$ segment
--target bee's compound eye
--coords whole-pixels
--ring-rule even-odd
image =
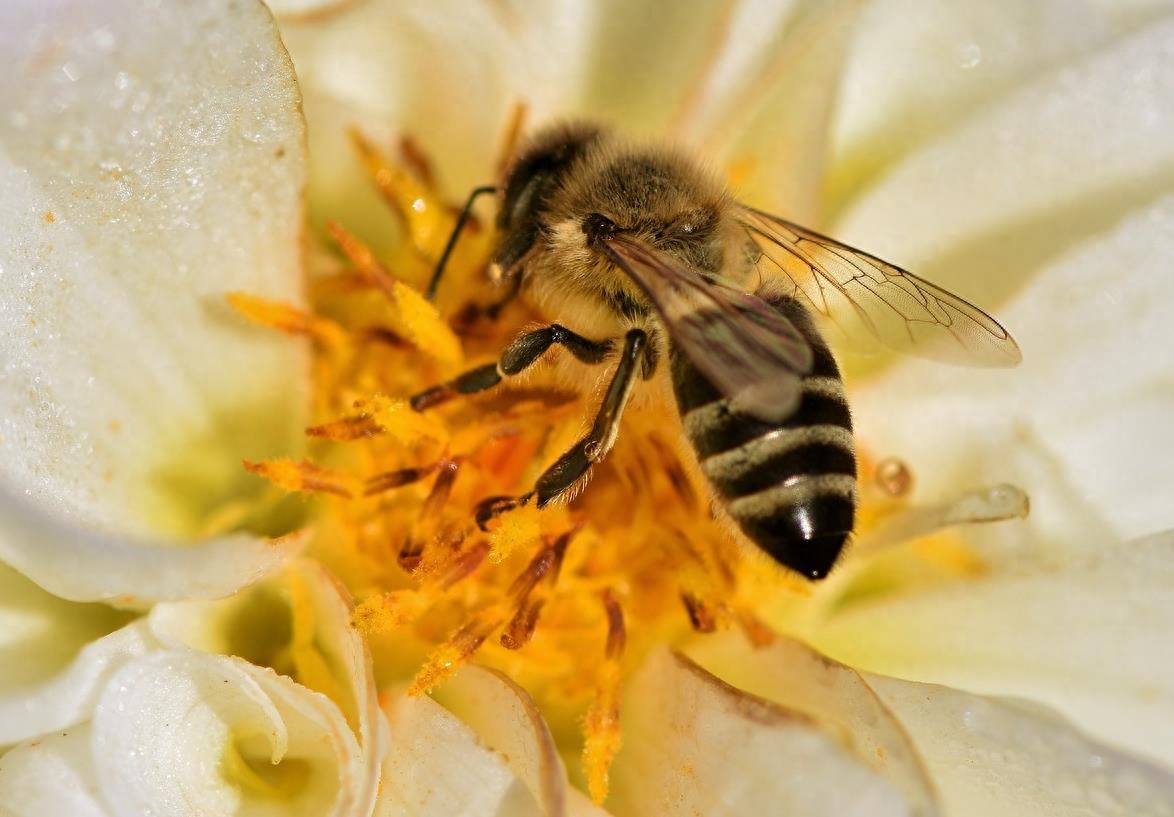
[[[587,236],[589,244],[610,239],[619,231],[616,224],[605,216],[598,213],[590,213],[583,219],[582,226],[583,233]]]

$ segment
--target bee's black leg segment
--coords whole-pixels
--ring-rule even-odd
[[[637,377],[642,372],[641,361],[648,351],[648,336],[642,329],[632,329],[627,333],[620,359],[590,432],[565,453],[540,476],[536,484],[537,506],[542,507],[571,487],[587,473],[592,464],[600,460],[610,450],[616,439],[622,414],[630,396]]]
[[[563,346],[580,361],[590,364],[602,363],[613,347],[612,341],[597,342],[584,338],[556,323],[519,336],[505,349],[498,361],[469,370],[451,381],[435,386],[412,397],[409,402],[414,410],[421,411],[444,402],[457,395],[481,392],[498,385],[503,379],[520,373],[537,361],[550,347],[557,344]]]
[[[426,297],[430,302],[434,299],[441,277],[458,239],[462,231],[472,214],[472,208],[477,198],[483,195],[497,192],[495,186],[482,186],[473,189],[460,213],[430,280],[426,292]]]

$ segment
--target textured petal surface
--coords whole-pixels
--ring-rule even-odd
[[[99,793],[91,745],[91,728],[86,725],[20,745],[0,757],[0,813],[8,817],[44,817],[48,815],[68,815],[72,817],[108,817],[115,814],[107,809]]]
[[[197,801],[204,814],[263,815],[291,813],[330,815],[358,815],[357,802],[366,787],[359,747],[341,711],[325,696],[307,690],[286,677],[237,659],[178,650],[156,652],[129,664],[113,677],[98,705],[93,723],[93,749],[101,793],[113,812],[120,814],[186,815]]]
[[[943,797],[946,813],[953,817],[1081,817],[1094,814],[1100,817],[1167,817],[1174,814],[1174,773],[1131,758],[1090,740],[1048,710],[1020,702],[980,697],[948,688],[868,675],[864,678],[901,721],[920,750]]]
[[[1054,70],[1001,99],[899,164],[852,207],[840,224],[837,235],[994,309],[1041,265],[1089,233],[1106,229],[1130,209],[1174,188],[1174,142],[1167,137],[1174,123],[1174,20],[1159,21]]]
[[[608,808],[618,815],[737,815],[760,813],[765,809],[797,817],[813,815],[876,817],[914,814],[896,787],[859,760],[834,737],[806,716],[735,690],[682,657],[659,652],[633,680],[623,708],[625,742],[613,769],[613,793]]]
[[[850,194],[903,156],[1059,64],[1096,49],[1148,16],[1121,14],[1122,3],[1090,2],[1083,0],[1046,0],[1031,3],[1003,0],[974,4],[956,2],[925,4],[917,0],[880,0],[868,4],[853,45],[840,98],[835,141],[838,157],[830,183],[838,199]]]
[[[264,543],[232,542],[238,556],[221,563],[214,544],[201,571],[183,554],[170,561],[152,552],[137,566],[133,556],[148,545],[103,550],[104,542],[81,533],[82,529],[143,536],[198,534],[209,515],[250,485],[240,474],[240,457],[262,457],[294,446],[303,406],[300,347],[244,326],[224,305],[225,292],[241,289],[287,301],[300,299],[302,123],[292,69],[265,7],[226,0],[155,8],[142,0],[101,3],[6,3],[0,14],[0,47],[11,65],[0,79],[0,177],[5,194],[0,207],[0,359],[6,383],[0,398],[0,555],[55,592],[78,598],[100,598],[127,591],[151,598],[151,570],[189,576],[196,592],[206,592],[211,567],[225,574],[218,592],[228,592],[273,555]],[[35,512],[55,515],[77,526],[48,529],[27,541]],[[98,560],[91,548],[113,569],[92,571]]]
[[[130,616],[97,604],[72,604],[49,594],[12,569],[0,563],[0,661],[5,669],[0,674],[0,746],[8,745],[88,720],[102,686],[120,665],[152,648],[154,641],[141,622],[121,626]]]
[[[391,749],[383,764],[383,782],[375,814],[379,817],[498,817],[534,815],[539,813],[533,799],[522,782],[513,774],[505,758],[483,745],[471,728],[430,698],[401,695],[392,699],[386,709],[391,731]]]
[[[1043,567],[1017,575],[1003,571],[990,578],[888,601],[848,607],[809,635],[815,644],[829,655],[854,666],[902,678],[939,683],[975,692],[1021,696],[1052,706],[1089,733],[1118,746],[1174,763],[1174,743],[1170,739],[1170,725],[1174,720],[1174,656],[1168,648],[1174,620],[1170,589],[1174,584],[1174,533],[1114,546],[1056,568]]]
[[[837,87],[864,3],[857,0],[836,0],[829,2],[738,4],[721,57],[714,66],[698,103],[696,119],[704,130],[699,142],[704,158],[728,168],[738,197],[754,205],[805,223],[815,223],[821,212],[820,196],[830,152],[833,115],[839,99],[827,89]],[[691,138],[687,122],[682,137]],[[780,8],[789,12],[779,21]]]
[[[920,757],[899,723],[882,704],[856,671],[822,656],[799,642],[781,638],[766,648],[754,648],[744,638],[731,635],[702,638],[690,652],[691,657],[733,687],[802,714],[852,747],[860,761],[885,777],[902,791],[915,815],[935,815],[939,813],[933,787]]]
[[[351,604],[344,588],[315,561],[296,560],[282,573],[222,601],[157,604],[147,617],[152,636],[165,646],[239,655],[254,662],[273,666],[295,677],[302,686],[327,695],[340,707],[359,744],[361,768],[347,796],[351,813],[369,814],[375,800],[380,765],[387,750],[386,720],[379,705],[370,656],[364,638],[350,626]]]
[[[567,795],[566,774],[552,736],[535,703],[525,691],[499,672],[474,665],[464,668],[438,691],[439,700],[475,732],[484,744],[505,758],[511,770],[524,785],[540,808],[540,813],[549,817],[565,813]]]
[[[917,476],[921,498],[935,502],[953,491],[1008,481],[1026,490],[1032,502],[1028,521],[968,531],[966,535],[995,555],[1031,560],[1078,551],[1096,551],[1107,543],[1174,527],[1174,512],[1161,486],[1174,484],[1174,462],[1156,452],[1174,448],[1174,388],[1166,349],[1174,348],[1174,332],[1165,306],[1174,296],[1174,281],[1167,272],[1174,257],[1174,197],[1165,197],[1049,264],[1000,313],[1023,347],[1024,363],[1012,371],[980,371],[909,361],[854,391],[855,415],[862,439],[877,456],[896,455],[907,461]]]

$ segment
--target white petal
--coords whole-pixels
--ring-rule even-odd
[[[192,802],[200,804],[202,814],[257,815],[287,813],[358,815],[357,804],[366,788],[359,748],[341,712],[328,698],[298,685],[286,677],[238,659],[177,650],[157,652],[130,663],[114,676],[102,697],[93,720],[93,749],[102,795],[117,814],[190,815]]]
[[[297,344],[244,325],[224,304],[225,293],[235,289],[296,302],[300,297],[302,123],[292,69],[268,13],[261,4],[224,1],[166,6],[147,13],[136,0],[95,4],[8,2],[0,13],[0,50],[9,55],[9,67],[0,78],[0,187],[0,356],[7,381],[0,395],[0,554],[44,586],[74,598],[103,598],[123,591],[153,599],[152,575],[161,569],[207,593],[210,567],[224,574],[214,592],[229,592],[247,578],[238,572],[269,568],[274,561],[266,543],[229,542],[239,555],[222,563],[223,542],[199,557],[209,568],[191,571],[194,554],[153,548],[161,542],[141,542],[96,554],[81,552],[107,544],[80,531],[93,529],[142,535],[191,535],[214,508],[252,485],[241,473],[240,458],[268,456],[294,446],[301,424],[303,351]],[[37,511],[74,522],[37,530],[34,511],[17,504],[19,494]]]
[[[920,0],[881,0],[869,4],[859,27],[839,100],[835,142],[840,159],[832,185],[841,196],[860,186],[862,181],[996,99],[1021,87],[1045,71],[1096,49],[1131,23],[1115,14],[1117,3],[1097,3],[1084,0],[1038,0],[1029,4],[1011,0],[994,0],[982,3],[925,3]]]
[[[1071,561],[1063,568],[1040,568],[1020,576],[1003,571],[989,578],[871,604],[852,605],[806,636],[821,650],[851,665],[892,676],[943,684],[980,693],[1013,695],[1040,701],[1057,709],[1083,730],[1122,748],[1174,763],[1174,743],[1170,739],[1170,724],[1174,722],[1174,653],[1167,647],[1174,627],[1174,532],[1103,549],[1102,553]]]
[[[475,185],[488,181],[499,128],[506,121],[510,105],[525,91],[514,83],[515,65],[521,58],[500,6],[455,2],[407,4],[386,0],[355,3],[322,18],[283,21],[282,33],[293,57],[307,101],[313,162],[310,194],[317,205],[332,207],[335,219],[358,209],[339,192],[371,183],[362,179],[354,153],[343,138],[345,129],[356,124],[389,144],[402,135],[412,134],[440,161],[441,179],[456,197]],[[327,174],[331,168],[350,170],[346,183],[331,180]],[[384,210],[373,195],[372,207]],[[318,146],[332,146],[328,154]]]
[[[391,734],[391,750],[384,761],[381,791],[375,814],[380,817],[512,817],[538,813],[532,797],[502,756],[481,744],[473,730],[430,698],[401,695],[391,701],[387,708]]]
[[[754,648],[742,637],[720,635],[699,640],[689,656],[727,683],[747,693],[758,696],[810,718],[831,734],[848,736],[857,758],[899,788],[909,803],[913,814],[933,815],[938,813],[935,795],[921,758],[900,725],[880,702],[855,670],[830,660],[797,641],[781,638],[768,647]]]
[[[745,35],[745,21],[758,19],[763,29],[774,29],[787,18],[792,3],[705,3],[692,5],[606,0],[592,4],[593,14],[578,44],[567,44],[586,59],[579,99],[564,107],[617,124],[625,129],[664,137],[674,117],[679,116],[698,93],[700,107],[705,108],[704,96],[718,96],[736,86],[719,76],[710,90],[705,87],[711,78],[705,72],[731,63],[731,52],[742,46],[742,56],[751,62],[769,52],[770,37],[758,39]],[[701,119],[714,119],[713,115],[701,110]]]
[[[543,815],[554,816],[564,813],[566,798],[566,774],[550,731],[534,702],[524,690],[498,671],[469,664],[437,690],[438,700],[470,727],[487,746],[505,757],[510,768],[529,791]]]
[[[300,683],[331,694],[356,734],[361,752],[362,773],[350,792],[355,813],[368,814],[374,802],[379,779],[379,767],[387,748],[386,721],[379,705],[370,655],[364,638],[350,626],[351,605],[344,587],[316,561],[298,560],[290,564],[287,570],[230,598],[214,602],[161,603],[152,608],[148,617],[150,633],[167,647],[187,647],[210,652],[236,654],[259,663],[272,664],[296,674]]]
[[[97,604],[74,604],[54,597],[6,566],[0,565],[0,652],[4,657],[5,670],[0,675],[0,747],[89,720],[98,695],[111,674],[127,661],[146,652],[154,643],[143,622],[132,623],[118,629],[128,616]]]
[[[841,743],[805,716],[742,693],[679,656],[659,652],[633,680],[624,704],[624,744],[613,768],[612,811],[620,815],[739,815],[769,812],[804,817],[814,815],[876,817],[913,814],[912,808],[892,784],[853,756]]]
[[[984,698],[939,686],[913,683],[867,674],[865,679],[904,724],[926,760],[950,817],[1080,817],[1093,814],[1103,817],[1167,817],[1174,814],[1174,774],[1097,744],[1046,709],[1007,699]]]
[[[1161,486],[1174,484],[1174,460],[1157,453],[1174,447],[1174,387],[1165,350],[1174,346],[1174,330],[1164,305],[1174,298],[1174,279],[1167,273],[1174,258],[1174,197],[1165,197],[1046,267],[1000,315],[1016,334],[1024,353],[1024,364],[1012,371],[981,371],[910,361],[853,391],[855,416],[863,443],[877,456],[896,455],[908,462],[917,478],[922,500],[935,501],[957,491],[1006,481],[1025,489],[1032,502],[1028,521],[967,531],[967,536],[989,548],[1001,546],[1020,558],[1041,558],[1043,550],[1062,553],[1099,550],[1104,544],[1174,526],[1174,512]]]
[[[748,174],[736,186],[735,194],[749,203],[811,224],[818,217],[836,95],[827,91],[838,83],[863,4],[855,0],[808,3],[742,3],[726,40],[726,47],[715,64],[697,103],[696,124],[705,157]]]
[[[338,10],[354,0],[266,0],[266,4],[278,19],[311,17]]]
[[[84,529],[70,521],[54,518],[19,498],[6,496],[0,487],[0,560],[11,564],[52,593],[63,598],[77,600],[109,600],[129,607],[145,601],[191,598],[215,598],[225,596],[275,570],[299,550],[305,537],[297,534],[271,541],[243,534],[222,536],[188,546],[175,546],[174,542],[108,535]]]
[[[1168,135],[1174,127],[1174,18],[1167,18],[1044,76],[993,105],[904,162],[857,202],[842,222],[837,235],[992,308],[1016,289],[1039,265],[1071,243],[1112,224],[1128,211],[1174,185],[1174,142]]]
[[[114,813],[107,809],[99,793],[91,746],[91,728],[86,725],[23,744],[0,756],[0,813],[8,817],[45,817],[49,815],[67,815],[71,817],[111,817]]]

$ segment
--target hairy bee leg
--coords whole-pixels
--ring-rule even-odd
[[[610,450],[617,436],[621,416],[630,396],[647,349],[648,336],[642,329],[632,329],[627,333],[624,346],[616,369],[590,431],[542,474],[536,482],[535,491],[538,507],[542,507],[571,487],[586,474],[592,464],[600,460]],[[652,373],[645,372],[646,379]]]
[[[460,213],[430,280],[426,292],[427,301],[433,301],[442,275],[459,237],[472,214],[472,208],[477,198],[483,195],[496,192],[497,187],[488,185],[474,188],[470,193]]]
[[[599,342],[588,340],[558,324],[553,324],[522,335],[513,341],[503,352],[498,361],[469,370],[452,380],[419,393],[410,398],[412,408],[419,411],[435,406],[459,394],[473,394],[496,386],[505,378],[519,374],[534,363],[553,345],[561,345],[582,362],[595,365],[603,362],[613,347],[612,341]]]

